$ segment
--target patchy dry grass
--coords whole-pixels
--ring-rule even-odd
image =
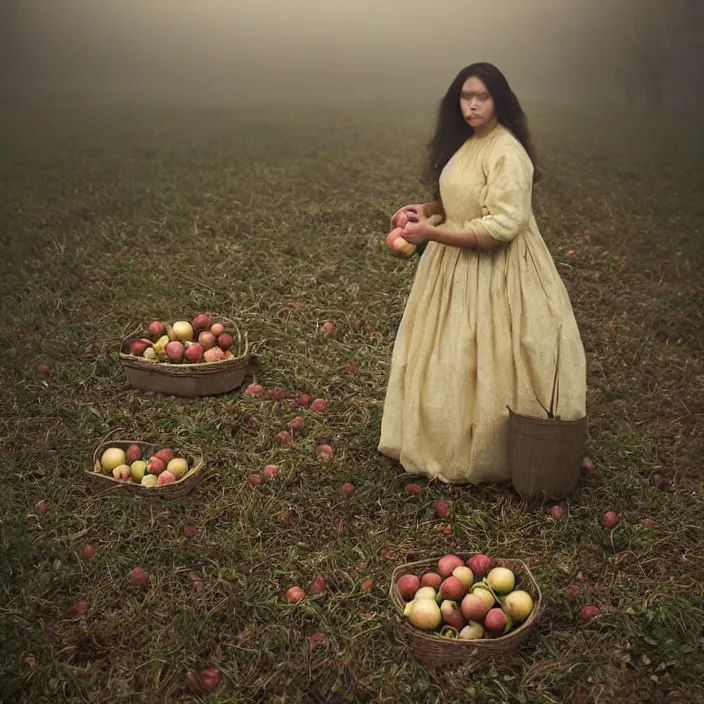
[[[704,699],[704,569],[704,506],[700,464],[704,419],[702,240],[702,155],[695,124],[635,124],[623,117],[605,125],[568,109],[532,106],[530,114],[547,175],[535,194],[539,222],[571,294],[589,356],[589,452],[598,467],[566,503],[569,518],[556,524],[546,506],[525,506],[508,487],[456,488],[424,483],[419,497],[402,493],[408,479],[375,452],[392,341],[413,274],[413,264],[395,261],[378,246],[398,204],[424,197],[415,175],[433,113],[359,108],[312,112],[294,108],[266,111],[77,105],[38,106],[6,115],[15,128],[2,134],[3,353],[0,358],[6,410],[0,425],[2,449],[0,588],[0,689],[4,702],[198,701],[183,689],[185,671],[218,663],[224,683],[207,701],[334,702],[436,702],[695,701]],[[419,666],[393,637],[387,589],[394,564],[463,548],[527,560],[543,587],[547,610],[535,637],[501,667],[469,674],[463,666],[436,671]],[[223,397],[187,400],[140,393],[129,388],[115,352],[122,335],[150,317],[177,318],[203,309],[235,318],[255,342],[257,382],[289,392],[283,401],[247,399],[241,390]],[[96,499],[81,478],[99,438],[118,426],[130,436],[160,442],[182,436],[204,448],[209,474],[195,496],[169,506],[116,493]],[[328,592],[288,606],[279,597],[292,584],[307,588],[318,573],[328,580]],[[295,415],[304,415],[306,428],[289,450],[275,447],[274,436]],[[320,415],[294,405],[298,391],[328,399],[329,410]],[[252,488],[246,477],[272,461],[282,468],[275,480]],[[140,564],[153,576],[147,593],[129,587],[126,574]],[[433,501],[443,496],[454,504],[450,531],[433,516]],[[312,449],[321,435],[337,450],[333,462],[319,462]],[[602,617],[580,626],[577,608],[587,602],[602,607]],[[607,508],[621,512],[621,523],[610,533],[598,521]],[[82,619],[71,618],[70,607],[81,598],[90,605]],[[333,320],[339,333],[331,338],[318,329],[324,320]],[[583,596],[570,603],[562,591],[580,584]],[[328,641],[311,651],[308,638],[318,630]],[[98,548],[90,562],[79,557],[86,541]],[[355,496],[343,500],[339,487],[353,481]],[[665,491],[651,485],[654,472],[666,477]],[[48,379],[35,373],[39,361],[52,366]],[[193,540],[181,534],[186,521],[198,528]],[[46,515],[33,514],[40,499],[50,502]],[[640,524],[646,515],[658,521],[654,529]]]

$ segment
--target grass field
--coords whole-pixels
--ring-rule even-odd
[[[657,124],[618,115],[542,105],[527,107],[545,175],[534,196],[537,218],[572,298],[588,355],[589,453],[597,467],[568,500],[565,521],[550,518],[551,503],[527,507],[508,486],[461,488],[423,482],[420,496],[403,494],[409,478],[375,452],[391,349],[415,266],[393,258],[381,247],[392,211],[426,196],[416,177],[433,118],[432,109],[372,105],[315,110],[284,106],[269,110],[64,103],[6,110],[2,138],[2,380],[7,407],[1,422],[0,546],[0,701],[5,702],[199,702],[184,690],[186,671],[217,664],[224,678],[210,702],[691,702],[704,700],[704,494],[701,477],[704,425],[703,153],[695,122],[677,118]],[[419,666],[393,637],[388,586],[396,564],[458,549],[525,559],[542,586],[546,609],[534,638],[504,664],[472,674],[460,666],[436,671]],[[187,400],[137,392],[128,386],[116,352],[121,336],[155,317],[173,320],[203,310],[229,316],[248,332],[258,360],[252,377],[267,390],[286,389],[285,400],[247,398],[240,390],[222,397]],[[209,474],[193,497],[171,505],[146,502],[118,492],[95,498],[81,476],[99,439],[117,427],[128,437],[172,444],[182,438],[203,447]],[[281,594],[293,584],[307,588],[318,574],[327,578],[328,590],[294,605],[281,603]],[[297,414],[307,422],[292,448],[277,448],[273,438]],[[330,408],[320,415],[294,405],[299,391],[327,399]],[[149,570],[152,585],[145,593],[129,586],[126,574],[137,564]],[[277,478],[253,488],[246,478],[272,462],[281,468]],[[324,435],[337,451],[332,462],[319,462],[312,448]],[[442,497],[453,504],[451,521],[435,520],[432,504]],[[603,609],[597,620],[581,625],[577,610],[589,602]],[[622,516],[612,532],[599,521],[609,508]],[[84,616],[73,619],[70,606],[81,599],[90,605]],[[311,650],[309,635],[324,632],[327,641]],[[98,548],[90,562],[80,556],[85,542]],[[344,500],[339,488],[349,480],[357,493]],[[319,330],[327,319],[338,328],[333,338]],[[579,585],[582,594],[571,602],[562,592]],[[51,365],[49,378],[35,373],[40,361]],[[49,501],[46,515],[34,514],[39,500]],[[181,530],[187,522],[198,530],[191,540]],[[656,472],[666,479],[662,489],[652,485]]]

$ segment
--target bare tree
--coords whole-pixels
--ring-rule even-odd
[[[665,104],[664,80],[673,62],[685,52],[697,46],[702,28],[702,0],[600,0],[602,20],[605,20],[606,37],[610,50],[608,56],[613,77],[626,95],[629,106],[634,107],[638,85],[645,99],[646,107],[658,110]]]

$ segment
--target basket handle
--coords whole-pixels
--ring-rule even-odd
[[[101,445],[107,441],[110,437],[117,433],[121,432],[125,430],[125,428],[117,428],[108,432],[100,441],[99,445]]]

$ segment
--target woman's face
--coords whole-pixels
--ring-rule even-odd
[[[493,122],[496,118],[495,105],[493,100],[485,84],[478,77],[470,77],[463,85],[460,98],[460,107],[465,120],[475,131]]]

